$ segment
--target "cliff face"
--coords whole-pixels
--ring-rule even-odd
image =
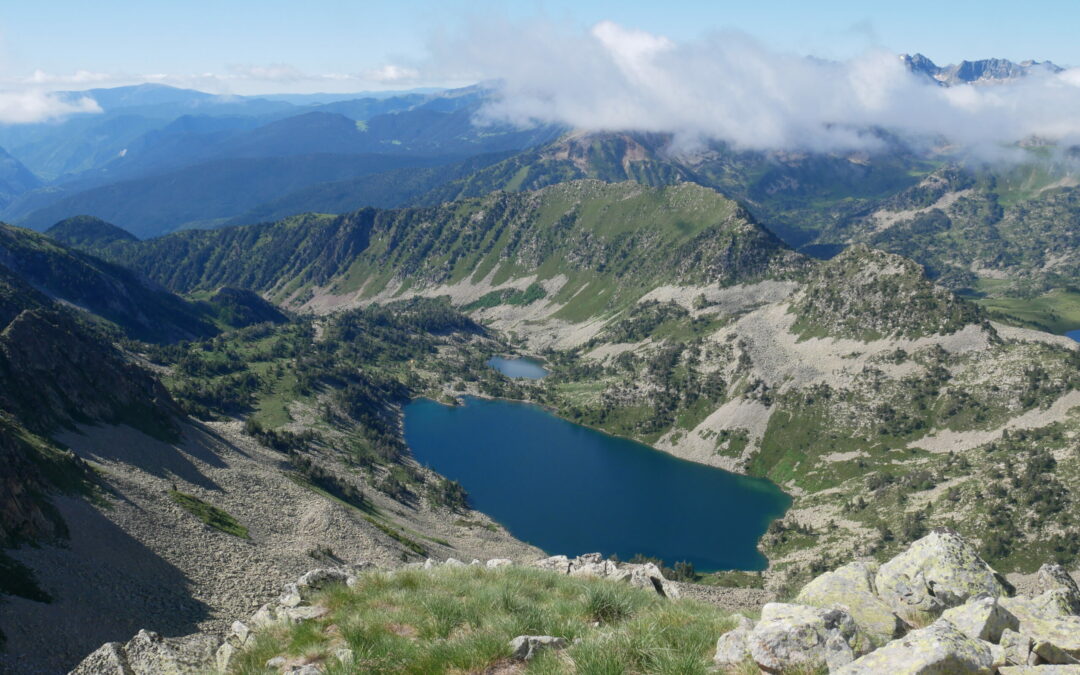
[[[61,313],[26,309],[13,319],[0,334],[0,408],[9,411],[32,430],[42,432],[56,426],[90,421],[123,422],[157,436],[173,432],[171,414],[175,407],[171,398],[158,381],[139,367],[125,361],[116,350]]]
[[[17,427],[8,420],[0,418],[0,464],[4,469],[0,477],[0,542],[9,543],[30,540],[54,539],[63,533],[62,524],[48,515],[48,509],[37,496],[48,490],[49,485],[39,466],[31,459],[35,450],[27,440],[21,436]]]

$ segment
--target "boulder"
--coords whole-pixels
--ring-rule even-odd
[[[1055,616],[1043,605],[1028,597],[1019,596],[1011,598],[1001,598],[999,601],[1003,607],[1016,616],[1019,622],[1018,632],[1031,638],[1037,643],[1047,643],[1075,658],[1080,658],[1080,616]]]
[[[572,571],[573,563],[566,555],[558,555],[536,561],[534,565],[543,569],[568,574]]]
[[[231,643],[225,641],[218,649],[215,655],[215,662],[218,673],[227,673],[238,651]]]
[[[1080,665],[1052,665],[1032,666],[1023,665],[1019,666],[1006,666],[998,669],[999,675],[1080,675]]]
[[[1002,634],[998,644],[1004,648],[1006,663],[1014,665],[1024,665],[1028,664],[1033,645],[1031,638],[1010,629],[1005,629]]]
[[[344,570],[340,569],[315,569],[306,573],[295,583],[303,599],[308,599],[312,594],[336,584],[347,585],[350,577],[355,576]]]
[[[588,562],[573,565],[568,573],[572,576],[590,577],[607,578],[612,576],[619,570],[615,563],[609,560],[603,560],[598,562]]]
[[[451,557],[445,560],[444,565],[450,567],[466,567],[465,563],[457,559]]]
[[[287,608],[299,606],[303,601],[303,597],[297,584],[295,583],[289,583],[284,586],[282,591],[277,600],[278,606]]]
[[[641,588],[654,590],[657,594],[670,599],[677,599],[680,595],[677,585],[667,580],[657,566],[651,562],[643,564],[627,564],[617,568],[611,578],[618,580],[626,580],[633,586]]]
[[[244,646],[252,635],[251,630],[246,624],[240,621],[234,621],[230,628],[230,632],[226,638],[226,642],[238,649]]]
[[[549,636],[531,636],[523,635],[515,638],[509,643],[512,651],[512,658],[521,661],[528,661],[541,651],[547,649],[561,650],[567,648],[567,642],[564,638]]]
[[[142,630],[126,644],[107,643],[90,655],[72,671],[72,675],[198,675],[213,671],[217,664],[218,642],[209,636],[198,634],[181,638],[165,638],[154,632]]]
[[[1029,658],[1029,664],[1036,665],[1046,664],[1067,665],[1080,665],[1080,659],[1075,658],[1051,642],[1035,641],[1032,648],[1032,654],[1035,658]]]
[[[912,631],[905,635],[835,671],[836,675],[955,675],[978,674],[991,675],[999,665],[1004,664],[1004,651],[1002,647],[971,638],[963,633],[945,619],[940,619],[929,627]]]
[[[961,605],[970,598],[981,593],[996,597],[1003,595],[1006,589],[996,572],[983,561],[974,548],[951,529],[939,528],[915,542],[905,551],[881,566],[875,577],[875,585],[878,595],[910,624],[926,616],[935,616],[945,609]]]
[[[1019,624],[1017,617],[1000,605],[997,598],[987,595],[978,595],[963,605],[945,611],[942,616],[967,636],[976,639],[998,643],[1004,630],[1018,630]]]
[[[353,650],[349,648],[340,648],[335,651],[335,657],[342,665],[347,666],[352,665],[355,658]]]
[[[275,607],[269,604],[264,604],[252,615],[248,621],[249,626],[256,629],[266,627],[278,622],[279,620]]]
[[[754,622],[745,616],[739,616],[737,626],[718,638],[714,660],[715,665],[721,668],[732,668],[747,661],[751,656],[749,651],[748,640],[750,634],[754,628]]]
[[[890,607],[874,593],[874,577],[878,566],[872,563],[854,562],[822,575],[807,584],[797,596],[794,602],[824,608],[840,607],[851,614],[860,628],[874,644],[879,646],[903,633],[904,625]]]
[[[486,562],[486,568],[492,569],[500,567],[509,566],[513,565],[513,561],[508,559],[491,559]]]
[[[1047,591],[1033,598],[1032,602],[1039,607],[1039,611],[1048,617],[1059,617],[1076,616],[1077,612],[1071,591],[1059,588]]]
[[[1060,599],[1062,607],[1067,610],[1067,614],[1080,615],[1080,588],[1070,574],[1060,564],[1045,564],[1038,570],[1037,581],[1039,592],[1043,594],[1056,594]]]
[[[853,645],[861,646],[855,621],[847,612],[837,609],[825,609],[794,604],[768,603],[762,609],[761,619],[747,637],[748,650],[755,663],[765,672],[777,673],[796,668],[811,669],[824,667],[831,661],[851,660],[854,656]],[[834,639],[838,636],[848,649],[844,650]]]
[[[84,659],[69,675],[134,675],[128,665],[123,649],[123,644],[118,642],[110,642],[104,644]]]

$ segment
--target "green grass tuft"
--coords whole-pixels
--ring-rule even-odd
[[[325,617],[299,625],[276,625],[259,632],[253,646],[239,655],[231,672],[241,674],[264,673],[266,660],[278,656],[323,664],[328,674],[485,672],[509,665],[510,639],[523,634],[560,636],[573,644],[563,652],[542,652],[523,673],[618,673],[639,672],[676,674],[709,672],[716,639],[735,624],[717,607],[690,600],[666,601],[650,591],[607,580],[577,578],[538,569],[511,567],[489,570],[480,567],[440,568],[432,570],[412,569],[364,574],[354,588],[339,587],[327,590],[315,600],[329,610]],[[345,646],[354,653],[354,663],[340,663],[334,653]]]
[[[248,529],[242,525],[232,516],[226,512],[192,495],[173,490],[169,492],[170,497],[174,502],[212,528],[243,539],[250,539]]]

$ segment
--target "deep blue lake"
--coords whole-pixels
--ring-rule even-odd
[[[522,358],[517,358],[509,359],[501,357],[493,357],[487,361],[487,365],[492,367],[508,377],[513,378],[541,379],[547,375],[548,371],[536,362]]]
[[[1071,338],[1076,341],[1080,342],[1080,330],[1070,331],[1065,333],[1065,335]]]
[[[774,484],[679,459],[636,442],[611,436],[564,420],[539,407],[523,403],[469,398],[463,406],[447,406],[421,398],[405,407],[405,438],[418,461],[465,486],[473,507],[490,515],[517,537],[552,554],[575,555],[595,551],[628,559],[637,553],[658,557],[668,562],[690,561],[701,571],[724,569],[760,570],[767,562],[755,546],[771,521],[783,514],[791,500]]]

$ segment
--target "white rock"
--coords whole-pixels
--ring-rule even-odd
[[[980,595],[970,600],[965,604],[945,611],[942,616],[967,636],[972,638],[996,643],[1000,641],[1003,631],[1008,630],[1016,631],[1019,627],[1019,619],[999,604],[997,598],[986,595]]]
[[[946,620],[940,619],[929,627],[913,631],[835,671],[836,675],[963,675],[969,674],[990,675],[996,667],[1004,664],[1004,648],[970,638]]]
[[[729,668],[737,666],[750,658],[749,648],[747,642],[749,636],[754,627],[754,622],[744,616],[738,616],[739,623],[735,628],[720,636],[718,640],[714,657],[714,664],[721,668]]]
[[[838,645],[834,643],[831,650],[826,647],[832,637],[839,636],[849,648],[858,643],[858,631],[855,621],[847,612],[837,609],[825,609],[794,604],[768,603],[762,608],[761,619],[750,633],[747,640],[748,649],[753,659],[761,669],[771,673],[801,668],[808,669],[820,668],[828,664],[830,651],[834,653],[841,652]],[[845,657],[841,654],[834,657],[839,661]]]
[[[513,565],[513,561],[509,559],[492,559],[487,561],[486,566],[488,569],[492,569],[500,567],[509,566]]]
[[[567,648],[567,643],[565,639],[560,637],[546,636],[531,636],[523,635],[515,638],[510,642],[510,647],[512,651],[512,658],[521,661],[526,661],[530,660],[540,651],[547,649],[561,650]]]
[[[993,569],[983,561],[974,548],[953,531],[945,528],[939,528],[915,542],[905,551],[881,566],[875,577],[875,585],[878,595],[902,617],[910,622],[927,615],[935,616],[945,609],[962,604],[972,597],[981,593],[996,597],[1003,596],[1005,589]]]

